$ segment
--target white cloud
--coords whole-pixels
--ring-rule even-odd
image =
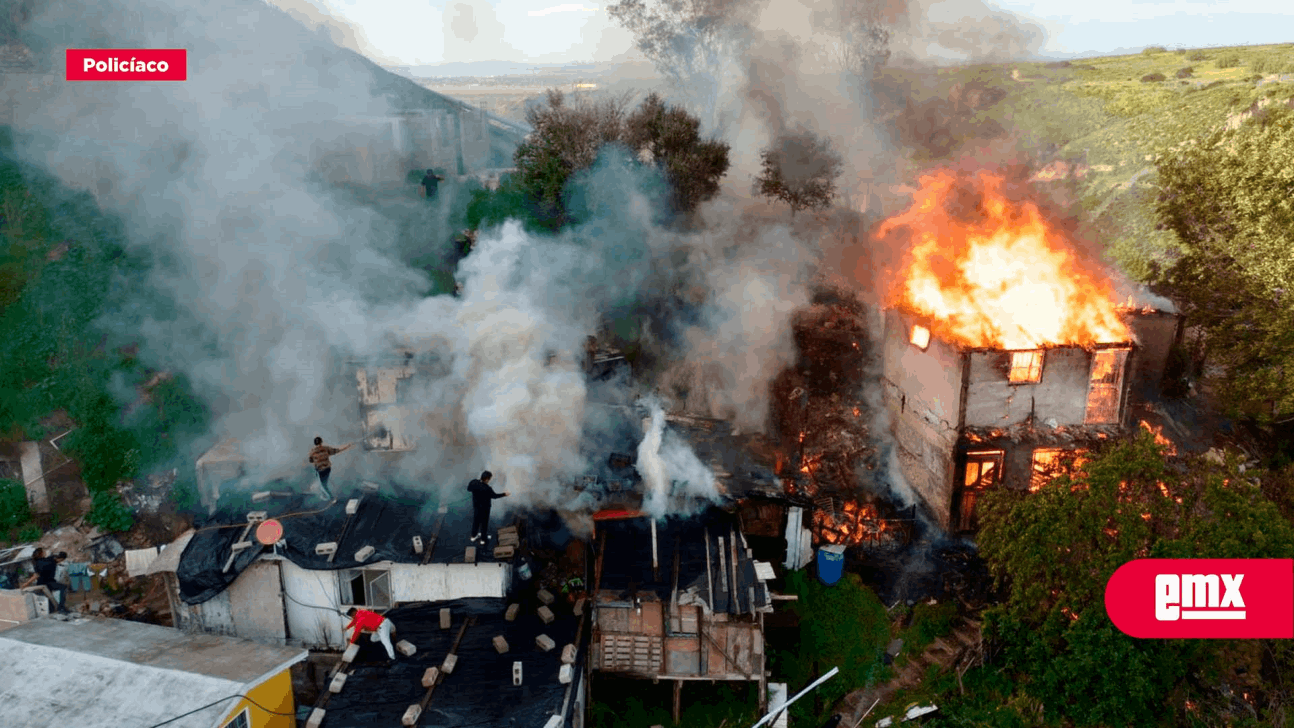
[[[578,4],[565,4],[554,6],[539,10],[529,11],[528,15],[532,17],[537,17],[544,16],[555,13],[572,12],[597,12],[597,8],[586,7]]]

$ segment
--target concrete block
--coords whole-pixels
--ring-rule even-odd
[[[538,611],[538,614],[545,624],[550,624],[555,620],[555,616],[551,609],[546,606],[541,606]]]
[[[493,549],[493,555],[495,559],[508,559],[512,558],[515,552],[515,548],[512,546],[501,546]]]
[[[554,603],[555,599],[554,595],[546,589],[541,589],[537,595],[540,601],[545,605],[550,605]]]
[[[328,542],[324,543],[316,544],[315,551],[316,555],[330,555],[336,552],[337,546],[337,542]]]
[[[359,562],[363,562],[370,558],[375,552],[375,548],[371,546],[365,546],[355,553],[355,560]]]
[[[252,542],[248,541],[242,541],[232,544],[231,551],[235,552],[239,552],[247,549],[252,546]]]
[[[306,728],[320,728],[326,712],[323,708],[316,708],[311,713],[306,723]]]
[[[424,549],[423,541],[420,536],[412,536],[412,542],[414,553],[420,555],[423,553]]]
[[[247,514],[247,522],[250,524],[255,524],[267,520],[268,516],[267,511],[254,511]]]
[[[465,549],[465,555],[464,559],[467,564],[476,564],[476,548],[470,546]]]
[[[273,494],[271,491],[261,491],[253,494],[252,499],[253,503],[259,503],[270,499]]]
[[[501,539],[505,534],[515,535],[514,536],[518,534],[518,529],[515,525],[513,526],[507,526],[499,528],[497,532]]]
[[[349,499],[344,510],[347,515],[352,515],[356,514],[358,509],[359,503],[359,499]]]
[[[452,673],[456,665],[458,659],[456,653],[447,655],[440,668],[443,673],[447,675]]]
[[[436,667],[430,667],[425,670],[422,678],[421,683],[424,688],[428,688],[435,684],[441,671]]]
[[[536,644],[539,649],[545,652],[550,651],[555,648],[555,642],[549,635],[541,634],[536,637]]]
[[[0,590],[0,629],[6,628],[12,624],[25,622],[37,618],[36,598],[32,595],[18,590]]]
[[[416,646],[407,640],[401,640],[395,644],[395,648],[399,653],[407,657],[415,654],[417,650]]]
[[[449,629],[452,622],[451,608],[441,608],[439,617],[441,629]]]
[[[361,490],[366,493],[377,493],[381,488],[380,484],[370,481],[361,481]]]
[[[520,686],[522,683],[523,674],[522,673],[522,662],[517,661],[512,664],[512,681],[514,686]]]
[[[329,686],[329,691],[335,694],[341,692],[347,679],[348,673],[340,672],[334,676]]]
[[[520,606],[519,604],[511,604],[507,609],[505,616],[505,620],[510,622],[515,620],[519,612]]]
[[[448,513],[448,505],[443,505],[438,508],[438,514],[443,515]]]
[[[574,675],[574,666],[570,664],[562,664],[559,670],[559,682],[562,684],[568,684],[572,682]]]
[[[577,654],[575,644],[568,644],[562,648],[561,661],[564,664],[574,664]]]
[[[505,639],[502,635],[499,635],[494,637],[492,641],[496,650],[500,655],[505,653],[510,649]]]
[[[573,608],[573,612],[575,616],[583,616],[586,604],[587,599],[581,596],[576,602]]]
[[[520,544],[519,539],[514,537],[499,539],[498,546],[501,547],[510,547],[514,549],[519,548]]]
[[[342,662],[348,664],[352,662],[357,655],[359,650],[359,644],[351,644],[346,649],[342,656]]]
[[[422,711],[420,705],[416,704],[411,704],[402,716],[402,726],[414,726]]]

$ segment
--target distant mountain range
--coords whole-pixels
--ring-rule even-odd
[[[583,73],[593,75],[612,70],[618,64],[606,63],[535,63],[500,61],[479,61],[477,62],[452,62],[430,65],[404,66],[386,66],[387,70],[411,78],[479,77],[529,75],[537,73]]]

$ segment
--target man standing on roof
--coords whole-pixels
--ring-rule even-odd
[[[444,180],[444,178],[436,175],[433,169],[427,169],[426,173],[421,182],[425,189],[427,199],[431,200],[435,199],[438,189],[439,182]]]
[[[19,586],[24,589],[34,582],[39,586],[47,588],[54,599],[57,611],[67,614],[66,601],[67,587],[56,580],[57,566],[67,558],[66,552],[60,552],[51,557],[47,557],[44,548],[37,548],[33,554],[33,566],[35,573]]]
[[[371,632],[371,642],[381,642],[387,652],[390,662],[395,660],[395,652],[390,639],[392,625],[390,621],[376,612],[351,607],[347,613],[351,620],[343,629],[343,633],[355,628],[349,640],[349,644],[356,644],[362,632]]]
[[[471,540],[473,544],[478,543],[483,546],[487,543],[492,500],[507,496],[508,492],[496,493],[489,484],[492,478],[492,473],[487,470],[482,473],[479,479],[475,479],[470,482],[467,488],[472,495],[474,514],[472,530],[473,535]]]
[[[314,445],[306,461],[315,467],[320,481],[321,490],[324,497],[329,500],[333,499],[327,486],[331,471],[331,464],[330,457],[351,448],[352,444],[348,444],[340,448],[336,448],[324,445],[322,437],[314,437]]]

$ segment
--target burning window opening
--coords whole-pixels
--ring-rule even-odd
[[[911,343],[918,347],[919,349],[924,350],[928,348],[930,341],[930,329],[919,325],[913,325],[910,338]]]
[[[1086,463],[1085,450],[1070,450],[1062,448],[1038,448],[1033,451],[1032,458],[1032,474],[1029,486],[1029,492],[1036,492],[1056,477],[1063,474],[1072,476]]]
[[[965,471],[959,506],[959,528],[964,531],[977,530],[976,506],[979,498],[984,491],[1000,482],[1005,452],[1001,450],[969,451],[966,457]]]
[[[1009,382],[1015,384],[1040,382],[1042,369],[1043,353],[1040,349],[1033,351],[1011,352],[1011,364],[1009,374]]]
[[[1113,423],[1119,421],[1122,398],[1123,382],[1127,358],[1129,353],[1129,349],[1105,349],[1096,351],[1093,355],[1085,420],[1086,424]]]

